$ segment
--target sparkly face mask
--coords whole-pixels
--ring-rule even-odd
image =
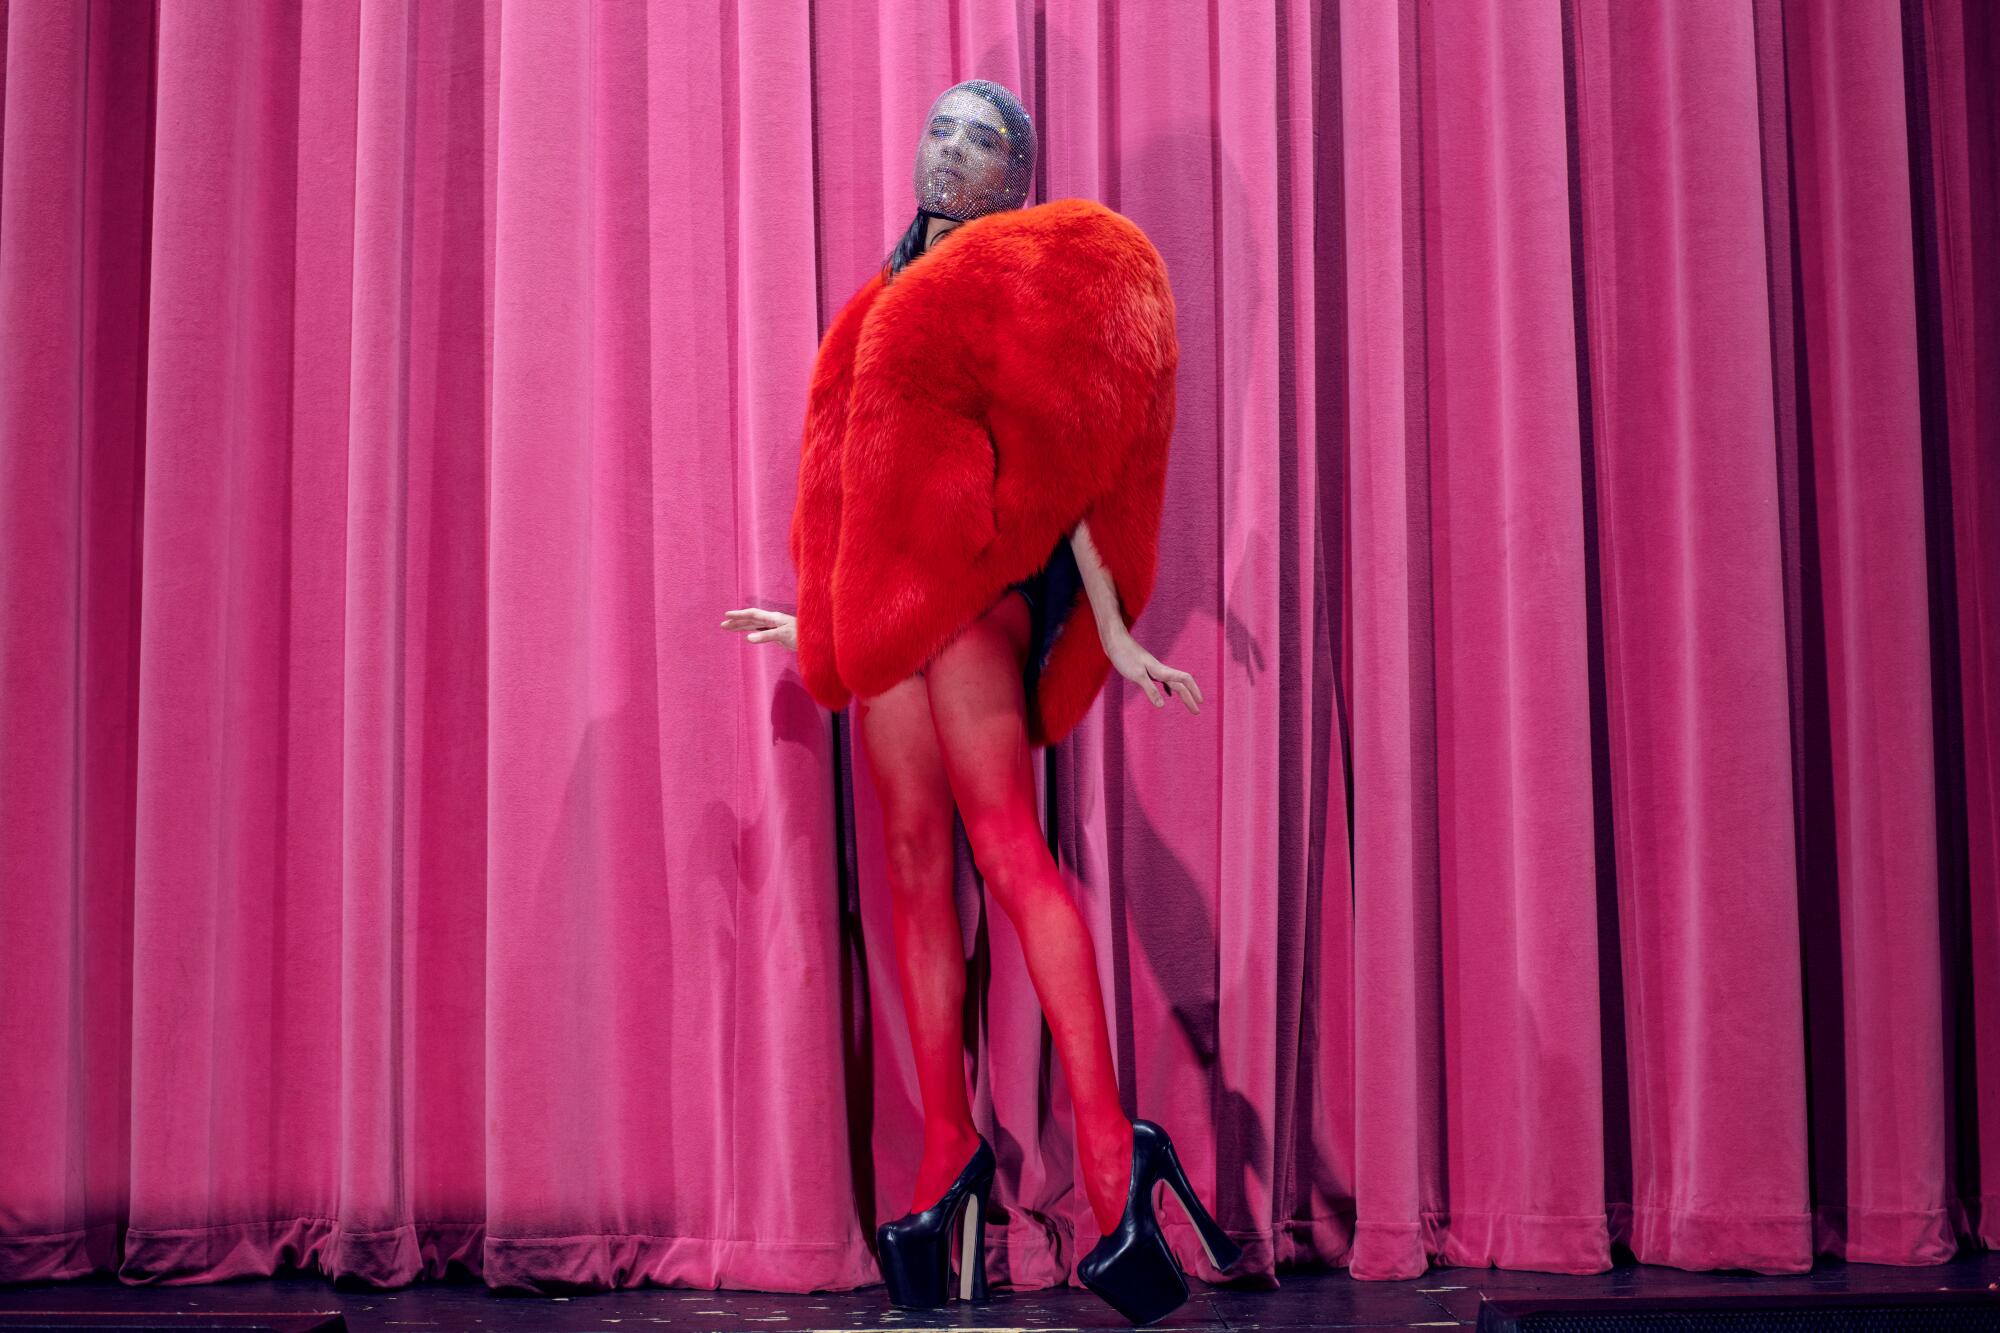
[[[963,222],[994,211],[1021,207],[1027,196],[1034,165],[1035,147],[1032,124],[1010,92],[986,81],[973,80],[947,90],[932,104],[916,154],[914,185],[919,206],[928,211]],[[993,93],[1010,106],[1007,112],[971,88],[976,85]]]

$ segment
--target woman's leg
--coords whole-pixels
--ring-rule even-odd
[[[1112,1231],[1122,1216],[1131,1173],[1132,1130],[1121,1108],[1091,937],[1046,842],[1036,812],[1022,676],[1030,629],[1029,609],[1019,597],[1005,596],[938,654],[926,668],[931,708],[946,771],[986,886],[1017,929],[1034,985],[1071,1086],[1087,1192],[1100,1232]]]
[[[909,1211],[920,1211],[938,1200],[976,1149],[978,1140],[966,1097],[963,1046],[966,968],[954,890],[953,805],[933,725],[925,682],[915,675],[882,694],[858,701],[859,731],[883,811],[892,925],[903,996],[923,1104],[924,1146]]]

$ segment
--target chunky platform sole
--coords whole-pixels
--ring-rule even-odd
[[[1166,1131],[1148,1120],[1133,1120],[1133,1167],[1124,1214],[1117,1228],[1103,1237],[1079,1264],[1078,1275],[1085,1285],[1135,1325],[1154,1324],[1184,1303],[1189,1294],[1186,1278],[1159,1228],[1152,1203],[1153,1186],[1164,1179],[1188,1217],[1211,1264],[1224,1273],[1241,1259],[1242,1251],[1196,1198]]]
[[[916,1309],[938,1308],[949,1303],[952,1286],[950,1271],[954,1238],[958,1244],[958,1296],[961,1301],[983,1304],[988,1298],[984,1261],[984,1229],[995,1165],[993,1152],[982,1135],[979,1147],[940,1200],[929,1208],[879,1225],[876,1235],[879,1264],[893,1305]]]

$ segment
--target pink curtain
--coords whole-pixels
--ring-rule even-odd
[[[0,1280],[200,1281],[295,1266],[392,1285],[461,1268],[501,1288],[656,1283],[807,1291],[876,1282],[871,1229],[908,1198],[919,1117],[889,938],[878,808],[846,725],[811,703],[783,651],[717,629],[727,607],[794,605],[786,547],[806,375],[821,327],[909,222],[916,123],[940,87],[979,75],[1020,90],[1044,140],[1034,201],[1087,195],[1139,221],[1169,259],[1181,318],[1182,372],[1161,572],[1139,639],[1203,683],[1203,713],[1156,710],[1120,679],[1042,770],[1051,838],[1084,885],[1128,1111],[1164,1123],[1255,1276],[1317,1263],[1399,1278],[1435,1262],[1589,1272],[1612,1260],[1795,1271],[1817,1255],[1913,1264],[2000,1242],[2000,350],[2000,20],[1983,0],[1228,0],[1156,6],[1013,0],[640,3],[0,0]],[[1096,1237],[1074,1157],[1067,1096],[1021,955],[960,845],[975,1112],[1000,1156],[993,1280],[1061,1284]],[[1200,1249],[1172,1205],[1168,1234],[1191,1268]]]

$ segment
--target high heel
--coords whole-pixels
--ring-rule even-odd
[[[1166,1132],[1152,1121],[1133,1119],[1133,1165],[1124,1213],[1118,1225],[1101,1239],[1079,1264],[1078,1273],[1085,1285],[1136,1325],[1149,1325],[1165,1317],[1186,1300],[1189,1292],[1184,1275],[1159,1228],[1152,1204],[1153,1185],[1166,1180],[1182,1205],[1209,1260],[1218,1271],[1226,1272],[1240,1260],[1243,1249],[1232,1241],[1195,1196]]]
[[[971,1158],[936,1204],[877,1226],[878,1261],[893,1304],[907,1308],[935,1308],[948,1304],[953,1240],[959,1238],[959,1300],[983,1304],[988,1297],[984,1261],[984,1228],[995,1167],[994,1153],[982,1134]]]

